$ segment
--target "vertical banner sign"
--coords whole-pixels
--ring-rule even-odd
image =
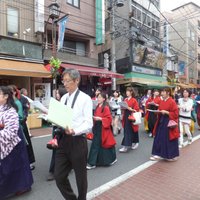
[[[35,32],[44,32],[44,0],[36,0],[34,1],[34,5],[35,13],[34,11],[35,17],[35,21],[34,19],[35,25]]]
[[[178,65],[179,67],[178,73],[179,72],[178,74],[179,76],[186,77],[186,63],[183,61],[179,61]]]
[[[163,53],[167,56],[169,56],[169,43],[168,39],[169,41],[168,34],[168,26],[167,22],[164,22],[163,31],[163,42],[164,40]]]
[[[58,52],[62,47],[63,49],[63,44],[65,32],[65,25],[68,19],[68,18],[66,15],[65,17],[60,20],[59,19],[58,26],[59,26],[58,31]]]
[[[167,58],[168,56],[169,58],[169,43],[168,28],[168,22],[165,21],[163,25],[163,42],[164,40],[163,48],[163,52]],[[171,67],[172,69],[171,61],[170,63],[168,59],[166,59],[167,62],[166,63],[163,67],[163,76],[167,76],[167,70],[172,70]]]
[[[96,0],[96,45],[100,45],[104,43],[105,43],[105,12],[104,14],[105,10],[105,1],[103,0]]]

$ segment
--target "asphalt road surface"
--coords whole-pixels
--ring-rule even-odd
[[[148,161],[151,154],[152,145],[153,139],[148,137],[144,130],[143,126],[141,126],[139,136],[140,134],[140,144],[137,150],[131,150],[126,153],[119,153],[118,149],[119,150],[123,135],[124,134],[120,134],[116,136],[117,143],[116,147],[117,155],[117,162],[113,166],[105,167],[98,167],[94,169],[88,171],[88,192],[92,191],[93,189],[97,188],[106,183],[118,177]],[[62,200],[64,199],[60,193],[56,186],[55,181],[46,181],[47,176],[50,162],[51,154],[51,150],[46,149],[46,144],[49,140],[51,136],[44,136],[46,137],[32,138],[36,159],[36,167],[34,171],[33,170],[34,183],[31,191],[23,195],[16,197],[9,198],[9,200]],[[76,185],[75,183],[74,172],[72,171],[69,177],[71,184],[76,194],[77,192]],[[90,147],[91,141],[88,141],[88,147]],[[195,135],[199,132],[197,128]]]

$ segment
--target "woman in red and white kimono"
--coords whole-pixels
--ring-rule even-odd
[[[134,92],[132,87],[127,87],[126,92],[126,96],[127,96],[124,101],[127,103],[128,107],[128,108],[124,110],[123,118],[122,120],[122,124],[124,128],[124,136],[121,144],[122,144],[123,147],[119,149],[119,152],[127,152],[129,148],[133,149],[133,150],[138,148],[139,144],[139,137],[138,133],[139,127],[138,125],[133,125],[132,121],[128,119],[130,118],[129,117],[134,111],[138,112],[139,110],[139,105],[137,101],[134,97]]]
[[[178,125],[179,110],[175,100],[170,97],[170,89],[168,88],[164,88],[161,93],[162,99],[159,106],[158,111],[159,109],[158,119],[155,125],[155,127],[153,133],[155,136],[152,149],[152,155],[149,159],[154,160],[164,159],[170,161],[175,161],[179,155],[178,139],[180,136]],[[178,126],[171,128],[173,127],[168,127],[168,124],[170,120],[176,121],[177,125]]]
[[[97,95],[98,105],[94,113],[94,120],[93,133],[94,135],[90,149],[88,160],[88,164],[87,169],[92,169],[96,167],[97,166],[108,166],[113,164],[117,161],[116,157],[116,153],[115,146],[116,142],[113,134],[111,126],[112,122],[112,117],[109,106],[108,105],[106,101],[106,94],[102,93],[101,93]]]

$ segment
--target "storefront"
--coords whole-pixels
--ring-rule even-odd
[[[31,99],[36,100],[40,100],[44,105],[48,103],[51,96],[51,85],[52,81],[51,74],[45,68],[43,64],[44,63],[38,63],[19,60],[0,59],[0,85],[16,85],[19,89],[24,88],[26,88],[28,92],[28,95]],[[30,113],[27,122],[29,126],[29,128],[38,128],[42,126],[42,120],[37,118],[39,114],[34,109],[30,109]]]
[[[15,60],[0,59],[0,75],[14,76],[31,77],[35,77],[40,78],[38,77],[45,78],[50,78],[51,76],[51,74],[45,69],[43,64],[41,63],[30,62]]]
[[[120,79],[117,80],[117,85],[119,85],[121,91],[125,91],[126,86],[130,86],[134,87],[136,94],[136,96],[140,96],[145,93],[145,90],[150,89],[160,89],[164,87],[170,87],[168,84],[167,80],[161,76],[157,76],[153,75],[145,74],[134,72],[124,73],[124,78]]]
[[[98,68],[80,65],[70,64],[66,63],[62,63],[61,66],[62,67],[66,69],[69,68],[77,69],[80,73],[81,74],[81,78],[80,89],[81,89],[88,94],[88,95],[93,96],[94,90],[99,87],[100,87],[105,91],[108,93],[111,93],[111,90],[112,78],[116,78],[119,79],[124,77],[124,75],[122,74],[116,73],[103,68]]]
[[[42,84],[46,83],[49,84],[49,88],[52,81],[51,76],[51,74],[47,71],[42,63],[29,62],[20,60],[16,60],[0,59],[0,85],[8,85],[13,84],[17,86],[19,88],[26,88],[28,91],[29,96],[33,99],[35,99],[36,94],[35,92],[35,88],[37,84]],[[50,99],[50,92],[48,95]]]
[[[145,74],[138,73],[134,72],[128,72],[130,73],[125,73],[124,76],[125,78],[117,80],[117,83],[118,85],[130,83],[133,85],[137,85],[146,87],[151,88],[156,88],[167,87],[168,85],[168,83],[166,79],[160,76],[156,76]]]

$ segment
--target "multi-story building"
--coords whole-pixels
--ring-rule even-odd
[[[198,14],[200,10],[199,6],[191,2],[174,9],[169,13],[163,13],[166,18],[162,20],[164,29],[165,27],[165,34],[167,35],[164,42],[166,43],[172,54],[177,54],[178,58],[178,67],[176,77],[180,83],[189,84],[192,86],[192,84],[199,84],[200,74],[200,19]],[[171,71],[168,67],[168,72]]]
[[[51,73],[47,70],[47,66],[52,56],[60,59],[63,68],[77,68],[82,74],[81,87],[86,92],[91,93],[93,84],[97,86],[100,76],[105,78],[109,77],[118,76],[118,75],[98,66],[98,56],[96,52],[96,30],[96,16],[97,6],[95,1],[91,0],[80,1],[80,0],[55,1],[47,0],[30,0],[8,1],[4,0],[0,2],[1,11],[0,14],[0,21],[1,25],[0,34],[0,84],[16,84],[19,88],[26,87],[33,98],[38,98],[37,90],[45,89],[42,91],[49,91],[42,95],[50,97],[53,84],[51,77]],[[59,22],[64,15],[68,18],[64,27],[64,40],[62,48],[57,49],[59,30]],[[54,20],[50,17],[49,7],[52,3],[59,7],[55,11],[60,15]],[[61,84],[60,75],[57,80],[57,85]],[[43,96],[40,100],[46,99]]]
[[[118,3],[122,1],[115,0],[115,6],[111,6],[108,3],[108,9],[106,12],[106,24],[109,25],[109,21],[111,21],[111,26],[106,26],[107,36],[106,43],[101,49],[105,53],[110,53],[110,58],[112,61],[112,43],[115,42],[115,47],[116,67],[117,71],[121,73],[125,73],[125,78],[123,79],[117,80],[117,84],[124,84],[131,83],[134,85],[158,87],[162,86],[166,84],[166,79],[162,77],[162,73],[163,67],[165,63],[165,57],[161,50],[161,45],[159,37],[160,35],[160,15],[159,11],[160,5],[160,0],[133,0],[123,1],[123,5],[122,7],[117,7]],[[111,40],[111,37],[114,37],[114,40]],[[112,19],[114,15],[114,23]],[[114,32],[112,32],[114,28]]]
[[[85,91],[90,94],[94,88],[107,82],[102,82],[103,79],[108,78],[115,77],[115,76],[119,77],[118,73],[113,73],[104,68],[104,66],[100,67],[98,65],[98,59],[97,48],[98,42],[103,42],[103,31],[103,27],[100,21],[102,20],[101,16],[102,16],[103,1],[95,1],[91,0],[83,1],[78,0],[76,1],[66,0],[68,1],[57,1],[61,9],[60,18],[67,15],[68,19],[66,22],[66,27],[64,39],[63,47],[57,50],[57,56],[62,62],[61,66],[64,68],[74,68],[79,70],[82,76],[81,86],[80,84],[81,89]],[[53,22],[47,18],[49,16],[46,16],[47,28],[47,38],[45,46],[49,48],[44,49],[44,59],[47,63],[52,54],[52,50],[51,46],[52,42],[52,29],[49,25]],[[45,8],[52,2],[47,0]],[[99,33],[102,28],[102,35]],[[102,37],[102,41],[99,41],[101,36]]]
[[[0,85],[16,84],[20,88],[24,87],[28,89],[29,92],[34,90],[31,90],[31,86],[35,83],[39,83],[44,82],[43,79],[45,77],[48,79],[44,79],[48,82],[51,81],[47,78],[52,75],[44,68],[43,62],[42,49],[42,34],[44,27],[44,21],[41,23],[37,23],[41,26],[35,26],[34,22],[36,21],[36,14],[38,14],[38,7],[34,4],[34,0],[30,0],[8,1],[4,0],[0,2],[1,11],[0,14],[0,22],[1,26],[0,31]],[[44,10],[40,10],[40,14],[44,17]]]

